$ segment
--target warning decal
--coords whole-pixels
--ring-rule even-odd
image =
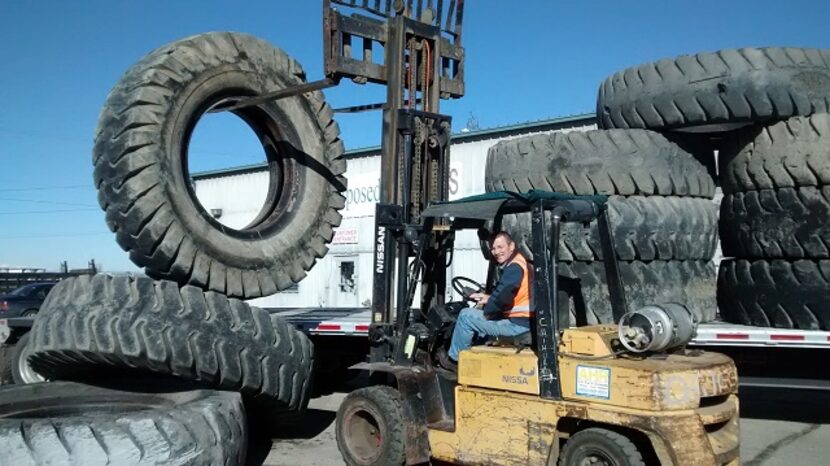
[[[607,399],[610,398],[610,368],[577,365],[576,372],[576,394],[579,396],[584,396]]]

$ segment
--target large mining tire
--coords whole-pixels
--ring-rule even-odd
[[[244,411],[239,394],[209,390],[195,390],[179,392],[145,392],[117,390],[71,382],[52,382],[48,383],[7,387],[0,391],[0,465],[21,466],[49,464],[104,465],[242,465],[245,461],[247,446],[247,430]]]
[[[193,286],[178,287],[174,282],[153,280],[145,277],[98,275],[64,279],[50,292],[32,329],[30,363],[37,371],[51,379],[102,377],[126,371],[144,371],[173,376],[216,389],[239,391],[248,401],[270,414],[302,410],[307,402],[313,363],[312,345],[306,336],[281,319],[273,318],[265,311],[215,292],[205,292]]]
[[[523,191],[538,189],[574,194],[637,195],[653,195],[713,198],[715,190],[714,182],[704,166],[687,153],[658,133],[644,130],[608,130],[598,131],[540,134],[500,142],[489,149],[485,172],[485,186],[488,191]]]
[[[726,138],[720,150],[719,159],[722,186],[725,193],[741,192],[752,190],[802,187],[807,186],[830,186],[830,114],[817,114],[809,117],[797,117],[766,126],[756,126],[736,132],[732,137]]]
[[[830,186],[816,187],[809,186],[796,188],[767,189],[726,194],[721,202],[720,235],[724,255],[748,259],[803,259],[830,259],[830,193]]]
[[[626,295],[628,308],[631,310],[652,304],[677,303],[685,305],[700,322],[706,322],[714,319],[716,314],[715,268],[710,261],[698,260],[694,261],[619,261],[620,275]],[[604,262],[561,262],[559,266],[561,297],[567,296],[569,309],[573,320],[578,325],[604,323],[612,323],[613,319],[605,276]]]
[[[714,253],[717,241],[716,208],[708,199],[714,195],[714,184],[705,167],[691,156],[659,134],[644,130],[609,130],[535,135],[498,143],[489,150],[485,175],[488,191],[502,190],[519,191],[542,189],[581,195],[600,194],[611,195],[609,202],[610,215],[618,256],[622,260],[667,260],[710,259]],[[588,229],[576,224],[564,224],[559,257],[563,260],[601,260],[602,255],[595,221]],[[522,250],[529,254],[530,222],[529,214],[504,216],[503,227],[517,239]]]
[[[644,128],[665,130],[697,127],[701,130],[719,130],[732,129],[735,125],[761,121],[785,119],[793,116],[827,112],[830,108],[830,51],[818,49],[786,48],[773,47],[732,49],[682,56],[633,67],[615,73],[600,84],[597,106],[598,125],[602,128]]]
[[[718,282],[718,301],[721,317],[728,322],[765,327],[791,328],[809,330],[830,330],[830,260],[794,260],[757,260],[753,261],[734,259],[721,261]]]
[[[612,196],[609,200],[609,219],[618,259],[627,261],[636,260],[710,260],[717,249],[717,207],[709,199],[651,196]],[[577,223],[562,224],[559,259],[565,261],[587,261],[604,260],[596,221],[587,226]],[[504,215],[502,228],[511,234],[524,254],[532,260],[530,214]]]
[[[126,72],[109,94],[99,120],[93,152],[94,179],[109,228],[116,233],[116,240],[138,266],[144,267],[149,275],[242,298],[268,295],[297,283],[326,251],[335,226],[339,225],[345,200],[341,192],[346,189],[344,149],[332,111],[319,90],[233,111],[259,136],[267,157],[270,183],[266,200],[256,219],[242,229],[233,229],[218,222],[198,201],[188,170],[187,149],[192,132],[199,118],[214,107],[243,98],[305,83],[305,75],[300,65],[284,52],[255,37],[237,33],[205,33],[174,42],[153,51]]]

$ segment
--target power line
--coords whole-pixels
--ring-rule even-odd
[[[91,208],[84,208],[82,209],[66,209],[44,210],[22,211],[0,211],[0,215],[18,215],[41,214],[48,214],[59,213],[74,212],[97,211],[101,211],[101,209]]]
[[[55,190],[70,189],[93,188],[92,184],[74,185],[52,186],[33,187],[25,188],[0,188],[0,192],[8,192],[31,191],[40,191]]]
[[[60,205],[76,206],[85,207],[95,207],[92,205],[88,204],[65,202],[55,201],[33,200],[29,199],[9,198],[0,198],[0,201],[21,202],[37,203],[41,204]]]
[[[34,239],[43,238],[51,238],[74,237],[99,236],[102,235],[111,235],[111,232],[100,232],[96,233],[76,233],[58,234],[36,235],[20,235],[4,236],[0,236],[0,239],[23,239],[36,238]]]

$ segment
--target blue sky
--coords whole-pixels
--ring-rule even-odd
[[[108,271],[136,270],[106,227],[91,180],[91,150],[96,122],[107,93],[127,68],[146,53],[163,44],[192,34],[215,30],[235,30],[259,36],[286,50],[303,64],[310,79],[322,78],[321,2],[316,0],[239,2],[147,0],[138,2],[91,0],[77,2],[4,0],[0,5],[0,145],[0,264],[54,268],[64,259],[73,267],[82,267],[93,257]],[[593,111],[599,81],[619,68],[680,54],[734,47],[777,45],[830,48],[827,20],[830,15],[830,2],[818,0],[762,1],[743,0],[655,1],[527,1],[467,0],[464,28],[467,94],[463,99],[443,103],[442,110],[455,118],[454,127],[458,131],[472,114],[483,128]],[[199,125],[191,149],[205,168],[258,162],[262,157],[243,124],[218,116]],[[380,112],[340,116],[339,120],[347,148],[377,145],[380,140]],[[325,92],[334,107],[379,102],[386,96],[381,86],[347,84]]]

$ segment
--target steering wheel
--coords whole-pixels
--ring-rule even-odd
[[[486,289],[483,285],[467,277],[462,276],[458,276],[451,279],[452,288],[466,300],[471,301],[470,296],[474,293],[482,292]],[[466,286],[471,285],[473,286]]]

